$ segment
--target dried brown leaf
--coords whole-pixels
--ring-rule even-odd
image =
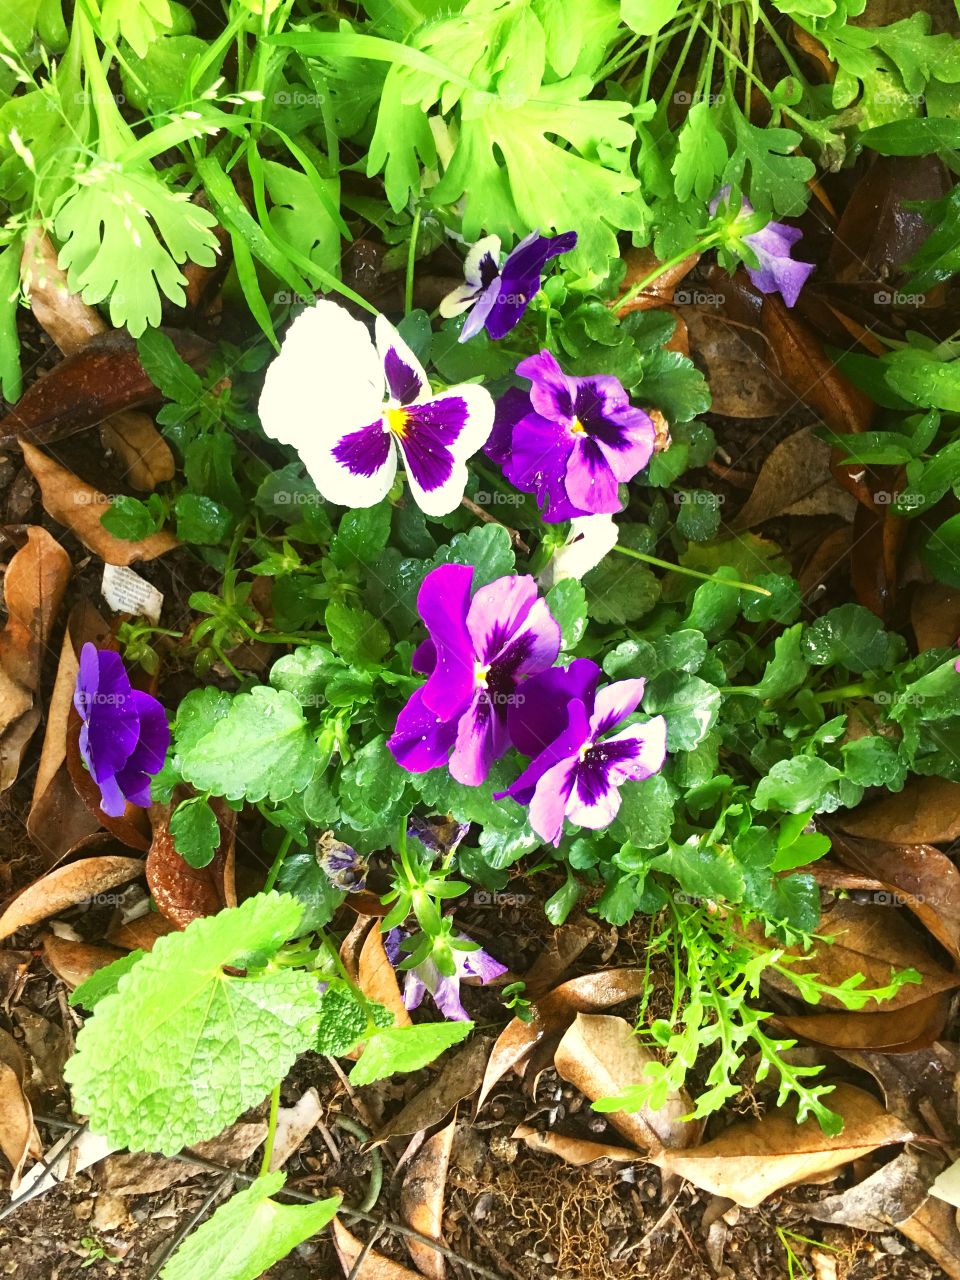
[[[897,1226],[916,1212],[927,1198],[936,1172],[942,1163],[942,1158],[933,1153],[910,1147],[865,1179],[837,1194],[825,1197],[817,1202],[803,1202],[803,1212],[818,1221],[847,1226],[860,1231],[879,1232]]]
[[[18,930],[49,918],[70,907],[80,904],[138,877],[143,873],[144,865],[141,859],[117,855],[105,855],[81,860],[56,869],[26,888],[13,900],[0,917],[0,939],[8,937]]]
[[[929,1256],[953,1280],[960,1280],[960,1231],[957,1224],[957,1212],[953,1206],[931,1195],[913,1215],[898,1225],[898,1229]]]
[[[578,1013],[595,1011],[612,1007],[625,1000],[640,994],[646,981],[644,970],[640,968],[617,968],[603,970],[566,981],[534,1004],[534,1018],[529,1023],[515,1017],[499,1036],[491,1053],[476,1106],[478,1112],[494,1086],[506,1072],[519,1065],[535,1047],[549,1037],[559,1038]]]
[[[127,1153],[110,1155],[104,1162],[102,1182],[104,1187],[115,1195],[155,1194],[196,1176],[196,1167],[182,1161],[153,1154]],[[215,1138],[195,1145],[189,1151],[206,1159],[235,1167],[241,1167],[265,1141],[268,1128],[265,1122],[237,1122]]]
[[[400,1213],[405,1223],[417,1232],[441,1243],[444,1198],[451,1151],[456,1125],[454,1118],[440,1131],[427,1140],[413,1159],[406,1173],[400,1192]],[[443,1280],[446,1270],[444,1256],[421,1241],[407,1237],[406,1244],[412,1260],[422,1274],[432,1280]]]
[[[619,1163],[634,1163],[646,1159],[646,1152],[552,1132],[541,1133],[528,1125],[522,1123],[511,1133],[512,1138],[523,1141],[533,1151],[557,1156],[568,1164],[579,1168],[602,1159],[610,1160]]]
[[[641,311],[666,306],[673,298],[676,285],[692,270],[699,260],[700,254],[692,254],[687,258],[663,271],[649,287],[619,309],[620,316],[626,315],[633,311]],[[624,255],[626,270],[620,291],[621,295],[645,278],[655,273],[661,264],[650,248],[630,248]]]
[[[844,1083],[830,1095],[829,1106],[843,1117],[844,1129],[838,1136],[824,1134],[815,1118],[799,1124],[787,1110],[774,1111],[757,1120],[733,1124],[718,1137],[700,1147],[687,1150],[664,1150],[650,1157],[663,1171],[680,1175],[699,1188],[728,1198],[745,1207],[755,1207],[779,1189],[829,1174],[883,1146],[909,1141],[913,1135],[909,1127],[888,1113],[872,1095]]]
[[[151,951],[158,938],[176,930],[176,926],[157,911],[151,911],[147,914],[118,926],[110,931],[107,938],[109,943],[127,951],[138,950]]]
[[[900,1009],[871,1012],[841,1012],[798,1016],[778,1015],[774,1020],[791,1034],[812,1043],[836,1049],[881,1050],[890,1053],[907,1053],[933,1043],[943,1031],[949,1009],[949,998],[946,994],[919,1000]]]
[[[137,561],[154,559],[179,545],[173,534],[163,530],[138,541],[128,541],[111,535],[101,523],[101,518],[111,507],[109,498],[78,478],[48,455],[26,441],[21,441],[25,462],[40,486],[43,506],[52,518],[69,529],[87,548],[107,563],[118,565],[129,565]]]
[[[317,1090],[309,1087],[302,1095],[295,1105],[278,1109],[275,1138],[269,1166],[271,1172],[281,1169],[290,1158],[299,1148],[320,1119],[322,1114],[322,1108]]]
[[[155,805],[150,814],[153,833],[146,861],[146,879],[159,913],[179,929],[183,929],[194,919],[215,914],[227,905],[235,905],[235,894],[232,902],[228,902],[225,881],[225,871],[232,884],[232,862],[235,830],[232,811],[222,804],[212,800],[211,804],[220,825],[221,840],[213,859],[206,867],[196,868],[187,863],[177,851],[169,826],[170,807]]]
[[[100,437],[104,448],[117,456],[123,465],[123,478],[134,488],[141,491],[152,491],[161,483],[171,480],[175,473],[175,463],[172,451],[158,431],[149,415],[139,411],[130,410],[113,416],[100,426]]]
[[[575,1085],[591,1102],[603,1097],[615,1097],[632,1085],[644,1083],[649,1065],[657,1060],[656,1055],[640,1043],[632,1024],[621,1018],[609,1015],[578,1014],[557,1048],[554,1060],[559,1076]],[[665,1147],[682,1147],[697,1142],[703,1124],[682,1119],[692,1111],[692,1101],[684,1091],[668,1098],[660,1110],[618,1111],[608,1114],[609,1123],[639,1150],[650,1151]]]
[[[42,1154],[42,1145],[33,1122],[32,1108],[23,1091],[22,1084],[15,1069],[0,1061],[0,1148],[12,1167],[10,1190],[15,1192],[19,1185],[24,1166],[28,1157],[39,1159]]]
[[[44,528],[32,526],[28,531],[26,544],[12,557],[4,576],[4,602],[7,618],[0,636],[0,664],[10,678],[27,690],[35,692],[38,686],[41,662],[49,646],[50,635],[71,573],[71,562],[66,552]]]
[[[911,623],[916,639],[918,651],[924,651],[931,648],[952,648],[960,635],[960,590],[939,583],[918,585],[911,600]]]
[[[26,235],[21,260],[21,276],[24,290],[29,299],[35,318],[64,355],[71,355],[79,351],[93,338],[107,332],[108,326],[98,311],[69,290],[65,274],[58,265],[56,249],[42,228],[34,228]]]
[[[726,417],[754,419],[780,416],[793,405],[796,398],[770,366],[766,341],[756,326],[735,324],[720,311],[694,306],[683,308],[691,346],[705,369],[711,391],[711,411]]]
[[[833,823],[851,835],[901,845],[950,843],[960,837],[960,783],[937,777],[911,777],[899,793],[890,794],[850,811],[834,815]]]
[[[334,1243],[344,1276],[352,1276],[352,1280],[420,1280],[418,1274],[370,1249],[356,1273],[352,1270],[363,1251],[363,1243],[350,1233],[337,1216],[332,1219],[332,1230]]]
[[[599,930],[598,923],[586,917],[582,916],[566,923],[553,931],[535,962],[524,976],[526,997],[535,1001],[556,985],[570,966],[596,937]]]
[[[488,1037],[473,1036],[467,1046],[443,1065],[438,1076],[417,1093],[406,1106],[377,1132],[375,1141],[379,1143],[391,1137],[412,1134],[431,1128],[446,1118],[457,1103],[474,1093],[481,1084],[491,1043]]]
[[[816,515],[835,515],[851,521],[857,505],[855,499],[838,484],[831,470],[831,448],[815,436],[811,428],[803,428],[774,447],[766,457],[751,496],[731,524],[734,530],[747,529],[781,515],[811,516]]]
[[[358,980],[360,988],[366,997],[385,1006],[394,1015],[394,1026],[411,1026],[412,1020],[404,1005],[396,972],[385,952],[382,933],[379,926],[375,924],[366,935],[359,953],[358,968]]]
[[[65,939],[49,932],[43,939],[43,958],[48,968],[72,990],[83,982],[99,969],[122,957],[123,952],[116,948]]]

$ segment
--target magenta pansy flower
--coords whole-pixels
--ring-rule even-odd
[[[300,314],[286,333],[281,352],[268,368],[258,409],[264,432],[297,450],[319,492],[329,501],[349,507],[369,507],[381,501],[390,491],[402,458],[413,499],[427,515],[446,516],[460,504],[467,480],[466,461],[483,446],[492,428],[494,408],[490,393],[478,384],[458,385],[434,395],[422,366],[396,329],[381,315],[377,317],[375,344],[364,325],[336,303],[322,300]]]
[[[763,293],[779,292],[788,308],[794,306],[808,277],[815,269],[813,264],[795,260],[791,256],[792,248],[802,237],[801,229],[773,220],[759,231],[742,236],[742,240],[756,255],[760,266],[755,268],[743,263],[753,284]],[[726,185],[714,198],[709,207],[711,215],[715,215],[720,203],[728,200],[731,188]],[[753,214],[753,206],[744,198],[738,216]],[[731,229],[736,230],[736,220]]]
[[[502,466],[506,476],[519,490],[535,494],[546,522],[557,522],[593,514],[610,514],[622,510],[617,486],[631,479],[648,464],[657,440],[653,422],[645,412],[631,405],[627,393],[616,376],[573,377],[564,373],[552,354],[545,350],[520,362],[515,372],[532,383],[529,392],[511,388],[498,402],[494,428],[485,452]]]
[[[100,790],[102,811],[110,817],[122,817],[128,802],[145,808],[151,805],[150,780],[162,768],[170,740],[170,732],[164,709],[157,699],[132,687],[121,657],[113,651],[103,650],[88,642],[82,646],[73,702],[82,722],[79,737],[79,751],[83,761]]]
[[[575,248],[578,235],[573,231],[550,237],[534,231],[513,248],[500,268],[500,239],[494,235],[486,237],[473,246],[464,263],[465,282],[441,300],[439,311],[443,317],[449,318],[471,310],[459,336],[459,342],[465,342],[485,328],[492,339],[501,339],[516,326],[531,300],[540,289],[543,269],[548,261]]]
[[[577,659],[565,669],[557,668],[526,683],[524,700],[511,715],[510,732],[517,749],[534,758],[512,786],[502,793],[529,807],[530,827],[545,840],[559,845],[565,818],[584,828],[601,829],[612,823],[621,804],[620,788],[625,782],[645,779],[661,769],[666,754],[666,723],[662,716],[612,732],[638,708],[644,689],[644,679],[629,679],[598,688],[601,670],[587,659]]]
[[[418,593],[418,609],[430,635],[413,654],[413,670],[429,676],[425,684],[413,694],[401,712],[388,745],[399,764],[410,772],[424,772],[448,763],[452,777],[466,785],[483,783],[493,762],[504,755],[511,744],[507,726],[508,713],[529,677],[550,668],[560,653],[561,631],[530,576],[504,576],[470,594],[474,571],[471,566],[443,565],[428,573]]]
[[[507,972],[507,968],[480,947],[465,951],[453,949],[452,954],[456,972],[450,976],[443,975],[434,961],[429,957],[404,973],[403,1004],[408,1011],[419,1007],[428,991],[439,1010],[447,1019],[466,1021],[470,1019],[460,1000],[460,985],[463,978],[478,978],[480,985],[485,985]],[[384,937],[384,949],[391,964],[396,968],[401,958],[401,944],[408,935],[401,928],[394,928]],[[465,942],[472,941],[462,934],[456,937]]]

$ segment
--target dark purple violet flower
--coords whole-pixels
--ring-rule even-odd
[[[80,755],[101,792],[101,808],[110,817],[121,817],[128,802],[145,808],[151,805],[150,779],[161,770],[170,740],[170,732],[163,707],[157,699],[132,687],[120,656],[113,651],[99,650],[91,643],[86,643],[81,650],[73,703],[82,721],[79,738]]]
[[[446,296],[440,304],[440,314],[448,319],[472,308],[459,336],[459,342],[465,342],[485,328],[492,339],[500,339],[513,329],[540,288],[543,269],[550,259],[574,249],[577,243],[577,233],[572,231],[549,237],[534,231],[524,239],[509,253],[502,266],[498,265],[501,247],[499,237],[492,235],[476,242],[464,262],[465,283]]]
[[[316,853],[318,863],[336,889],[346,892],[360,892],[365,888],[367,867],[366,860],[349,845],[336,839],[331,831],[326,831],[318,837]]]
[[[407,835],[416,839],[430,852],[445,857],[456,850],[469,829],[469,823],[460,823],[449,817],[435,817],[429,820],[421,818],[416,815],[411,815],[408,821]]]
[[[399,764],[410,772],[424,772],[448,763],[452,777],[467,785],[480,785],[494,762],[511,746],[506,724],[508,712],[526,678],[551,668],[559,653],[561,632],[530,576],[506,576],[478,589],[471,599],[472,566],[442,565],[427,575],[418,594],[418,609],[430,635],[413,654],[413,669],[429,677],[404,706],[388,744]]]
[[[774,220],[758,231],[741,236],[736,235],[737,220],[753,213],[753,206],[744,197],[739,213],[729,229],[733,239],[739,239],[753,251],[760,265],[756,268],[743,263],[754,286],[764,293],[780,293],[787,307],[793,307],[807,279],[815,268],[813,264],[795,260],[791,256],[792,247],[802,238],[802,230]],[[714,198],[709,207],[711,215],[715,215],[721,202],[728,201],[731,189],[726,185]]]
[[[510,733],[519,751],[534,756],[527,768],[504,794],[529,807],[529,824],[538,835],[557,846],[560,842],[565,818],[582,827],[601,830],[614,820],[621,804],[619,789],[625,781],[645,779],[660,770],[666,753],[666,723],[662,716],[610,733],[636,710],[643,695],[644,679],[623,680],[599,689],[600,669],[587,659],[577,659],[567,668],[552,670],[526,683],[524,700],[510,715]]]
[[[610,514],[622,510],[617,486],[633,478],[648,463],[656,445],[656,431],[650,416],[633,405],[618,378],[608,375],[575,378],[564,373],[552,354],[545,350],[518,363],[516,373],[532,382],[529,392],[511,389],[499,401],[487,453],[502,465],[505,475],[519,490],[536,494],[545,521],[554,523],[592,514]]]
[[[506,966],[500,963],[462,934],[456,934],[456,939],[472,945],[470,950],[450,949],[456,972],[450,976],[442,974],[434,960],[429,957],[404,972],[403,1003],[408,1012],[420,1006],[425,994],[429,993],[440,1012],[449,1020],[469,1021],[469,1017],[460,1000],[460,982],[466,978],[478,979],[480,985],[486,985],[508,971]],[[401,929],[395,928],[384,937],[384,948],[390,963],[396,967],[401,960],[401,944],[408,935]]]

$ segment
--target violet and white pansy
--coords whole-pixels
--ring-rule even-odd
[[[488,390],[476,384],[457,385],[434,395],[421,364],[393,325],[379,314],[373,342],[365,325],[334,302],[321,300],[300,314],[287,331],[280,352],[268,368],[259,404],[260,421],[267,435],[295,449],[324,499],[348,507],[369,507],[383,500],[396,478],[398,455],[402,458],[413,499],[427,515],[447,515],[461,503],[467,479],[466,461],[484,445],[493,427],[494,405]]]

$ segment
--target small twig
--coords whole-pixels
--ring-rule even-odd
[[[376,1228],[369,1239],[363,1246],[352,1266],[346,1280],[356,1280],[364,1263],[372,1249],[375,1243],[382,1233],[384,1224],[380,1223]]]
[[[349,1210],[352,1216],[377,1226],[381,1226],[383,1230],[414,1240],[435,1250],[446,1258],[459,1264],[472,1273],[486,1280],[505,1280],[505,1275],[496,1273],[478,1263],[472,1262],[448,1247],[429,1237],[389,1218],[377,1216],[362,1210]],[[213,1172],[229,1176],[246,1187],[257,1181],[256,1177],[216,1161],[187,1152],[181,1152],[169,1158]],[[58,1118],[35,1114],[34,1119],[51,1127],[74,1131],[78,1136],[86,1126]],[[277,1196],[285,1196],[299,1203],[314,1204],[327,1197],[310,1196],[291,1187],[285,1186],[277,1192]],[[12,1206],[8,1206],[6,1213],[10,1212]]]
[[[80,1125],[63,1121],[51,1121],[53,1127],[60,1127],[72,1131],[69,1138],[53,1160],[48,1163],[42,1156],[40,1162],[47,1174],[53,1173],[64,1160],[69,1156],[87,1128],[86,1124]],[[0,1214],[0,1222],[10,1216],[21,1206],[37,1194],[31,1186],[27,1191],[14,1198]],[[35,1114],[34,1120],[43,1119]]]
[[[148,1280],[155,1280],[167,1261],[185,1238],[205,1216],[214,1202],[233,1182],[235,1177],[234,1173],[228,1173],[210,1193],[198,1209],[176,1233],[165,1247],[150,1273]]]
[[[506,530],[515,549],[522,551],[526,554],[530,554],[530,547],[521,537],[519,531],[510,527],[467,497],[463,497],[460,504],[463,506],[479,519],[485,523],[498,525]]]

